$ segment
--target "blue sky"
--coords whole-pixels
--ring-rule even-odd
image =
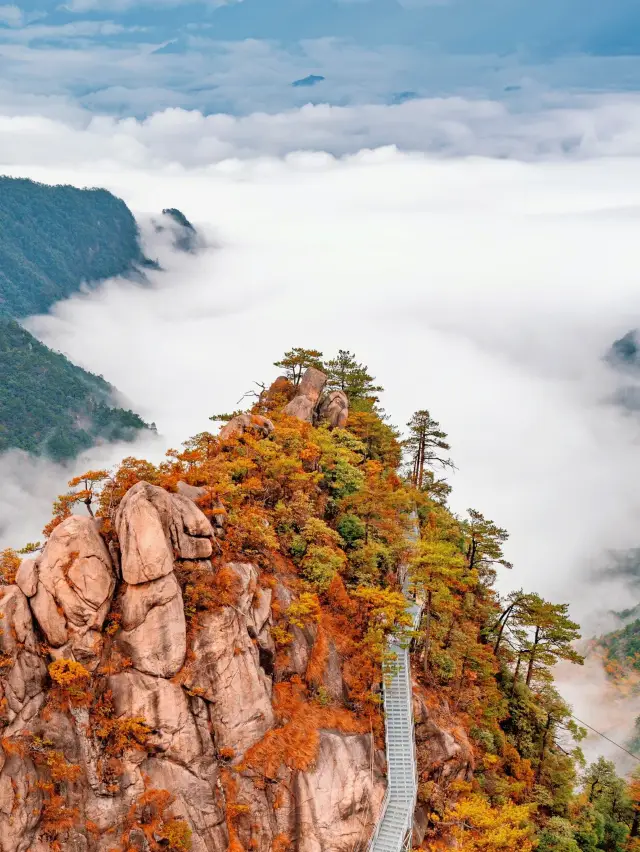
[[[6,110],[62,114],[78,110],[141,117],[171,107],[244,115],[259,111],[273,113],[311,103],[329,103],[342,106],[393,103],[413,97],[487,97],[526,106],[550,93],[633,91],[640,89],[640,4],[626,0],[382,0],[243,0],[239,2],[151,0],[21,0],[0,6],[0,96]],[[292,82],[310,75],[324,77],[312,87],[293,87]]]

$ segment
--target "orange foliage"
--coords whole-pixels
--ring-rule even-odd
[[[16,573],[21,563],[21,559],[15,550],[8,548],[0,552],[0,583],[8,585],[14,584]]]
[[[287,834],[281,833],[276,836],[273,841],[272,846],[272,852],[287,852],[291,848],[292,842]]]
[[[308,662],[305,676],[308,684],[319,684],[325,671],[329,650],[327,636],[322,624],[318,624],[316,637]]]
[[[247,805],[238,803],[237,798],[237,790],[238,786],[237,781],[229,770],[223,769],[220,775],[221,782],[225,793],[226,813],[226,820],[229,839],[229,844],[227,852],[246,852],[239,839],[236,824],[237,817],[249,810]]]
[[[244,764],[267,778],[276,780],[281,764],[293,770],[305,771],[313,764],[317,756],[319,743],[319,730],[324,729],[337,729],[349,733],[362,733],[368,730],[368,725],[353,713],[341,707],[324,707],[315,701],[309,700],[307,689],[298,676],[294,676],[291,681],[276,684],[274,688],[274,709],[281,726],[268,731],[260,742],[251,747],[245,755]]]
[[[132,828],[137,828],[144,833],[150,852],[158,852],[169,849],[173,852],[188,852],[191,848],[191,830],[185,821],[172,816],[168,811],[174,800],[170,792],[164,789],[148,788],[131,806],[126,819],[123,840],[126,844],[126,838]]]
[[[110,756],[122,756],[125,751],[130,749],[145,750],[151,729],[142,717],[115,717],[112,692],[108,689],[97,701],[92,708],[91,718],[93,734],[102,742],[106,754]]]

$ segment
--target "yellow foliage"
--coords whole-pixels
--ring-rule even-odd
[[[322,612],[319,600],[316,594],[308,592],[303,592],[298,599],[291,603],[286,612],[287,617],[290,623],[301,628],[303,628],[307,622],[318,622]]]
[[[8,548],[0,552],[0,583],[8,585],[15,583],[15,576],[21,562],[20,558],[15,550]]]
[[[459,852],[531,852],[534,848],[534,829],[531,818],[531,805],[519,805],[509,802],[501,806],[492,807],[481,795],[474,794],[456,804],[445,817],[454,823],[452,836],[458,844]]]

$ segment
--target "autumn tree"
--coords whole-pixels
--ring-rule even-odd
[[[477,793],[457,803],[446,817],[453,823],[453,837],[460,852],[530,852],[534,847],[534,829],[531,818],[531,808],[527,805],[516,805],[509,801],[500,806],[493,807]]]
[[[451,589],[462,580],[464,558],[455,545],[448,541],[440,539],[436,531],[430,530],[430,534],[419,542],[416,555],[411,561],[410,570],[411,585],[415,587],[417,594],[424,602],[424,647],[423,666],[425,675],[428,675],[431,635],[431,627],[435,602],[439,611],[447,608],[447,604],[451,602]]]
[[[508,594],[505,602],[505,606],[496,622],[492,626],[491,631],[496,633],[494,648],[494,653],[498,654],[503,638],[508,635],[511,624],[519,626],[523,618],[525,618],[528,611],[528,607],[534,605],[535,599],[533,595],[526,594],[522,589]]]
[[[510,569],[514,566],[504,558],[502,546],[508,538],[507,531],[499,527],[492,521],[486,519],[479,511],[472,509],[468,509],[469,520],[464,521],[462,525],[467,540],[466,551],[467,566],[469,570],[476,570],[481,578],[488,584],[492,583],[495,578],[495,571],[494,566],[498,564]]]
[[[350,403],[364,402],[372,405],[378,402],[378,393],[383,391],[382,387],[375,384],[375,378],[370,374],[366,365],[359,363],[351,352],[339,349],[338,355],[334,358],[327,361],[324,366],[324,370],[327,375],[327,390],[341,390],[348,396]]]
[[[314,349],[307,349],[300,347],[295,347],[286,352],[280,361],[274,362],[274,366],[284,370],[287,377],[295,387],[297,387],[304,373],[308,368],[312,367],[320,370],[324,370],[324,366],[322,362],[322,352]]]
[[[535,675],[547,676],[548,668],[554,665],[560,660],[565,660],[582,665],[585,659],[572,647],[572,643],[580,638],[580,626],[568,617],[568,604],[553,604],[536,595],[530,595],[527,605],[521,616],[522,623],[532,631],[526,641],[525,651],[528,661],[525,683],[529,687]]]
[[[407,424],[409,431],[409,437],[404,440],[403,445],[410,455],[410,477],[412,485],[421,490],[429,481],[427,474],[436,467],[453,469],[455,467],[452,460],[446,456],[446,452],[450,450],[450,446],[446,440],[447,436],[445,432],[440,429],[439,423],[432,418],[428,410],[419,410],[413,414],[412,418]]]

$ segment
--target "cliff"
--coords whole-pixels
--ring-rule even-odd
[[[376,405],[377,390],[365,367],[346,352],[323,365],[319,353],[296,349],[284,359],[288,372],[264,391],[251,410],[228,417],[218,435],[201,432],[158,466],[130,457],[115,471],[89,471],[70,482],[71,490],[56,501],[44,544],[21,560],[13,550],[0,553],[0,689],[3,729],[0,744],[0,848],[5,852],[190,852],[321,852],[364,852],[378,820],[386,786],[384,722],[380,699],[385,675],[394,669],[387,638],[412,642],[415,734],[419,784],[413,847],[532,851],[535,835],[568,806],[571,759],[540,712],[552,701],[557,719],[566,721],[568,710],[551,690],[534,694],[529,687],[550,659],[548,650],[523,681],[520,660],[514,670],[506,638],[510,632],[490,585],[506,534],[476,512],[469,523],[455,518],[442,502],[446,489],[413,463],[414,478],[402,474],[402,446]],[[408,569],[412,588],[424,601],[423,626],[413,634],[401,582]],[[449,448],[439,425],[419,411],[414,417],[437,435],[440,449]],[[409,535],[418,517],[419,541]],[[320,365],[301,370],[300,360]],[[72,512],[84,503],[89,515]]]

